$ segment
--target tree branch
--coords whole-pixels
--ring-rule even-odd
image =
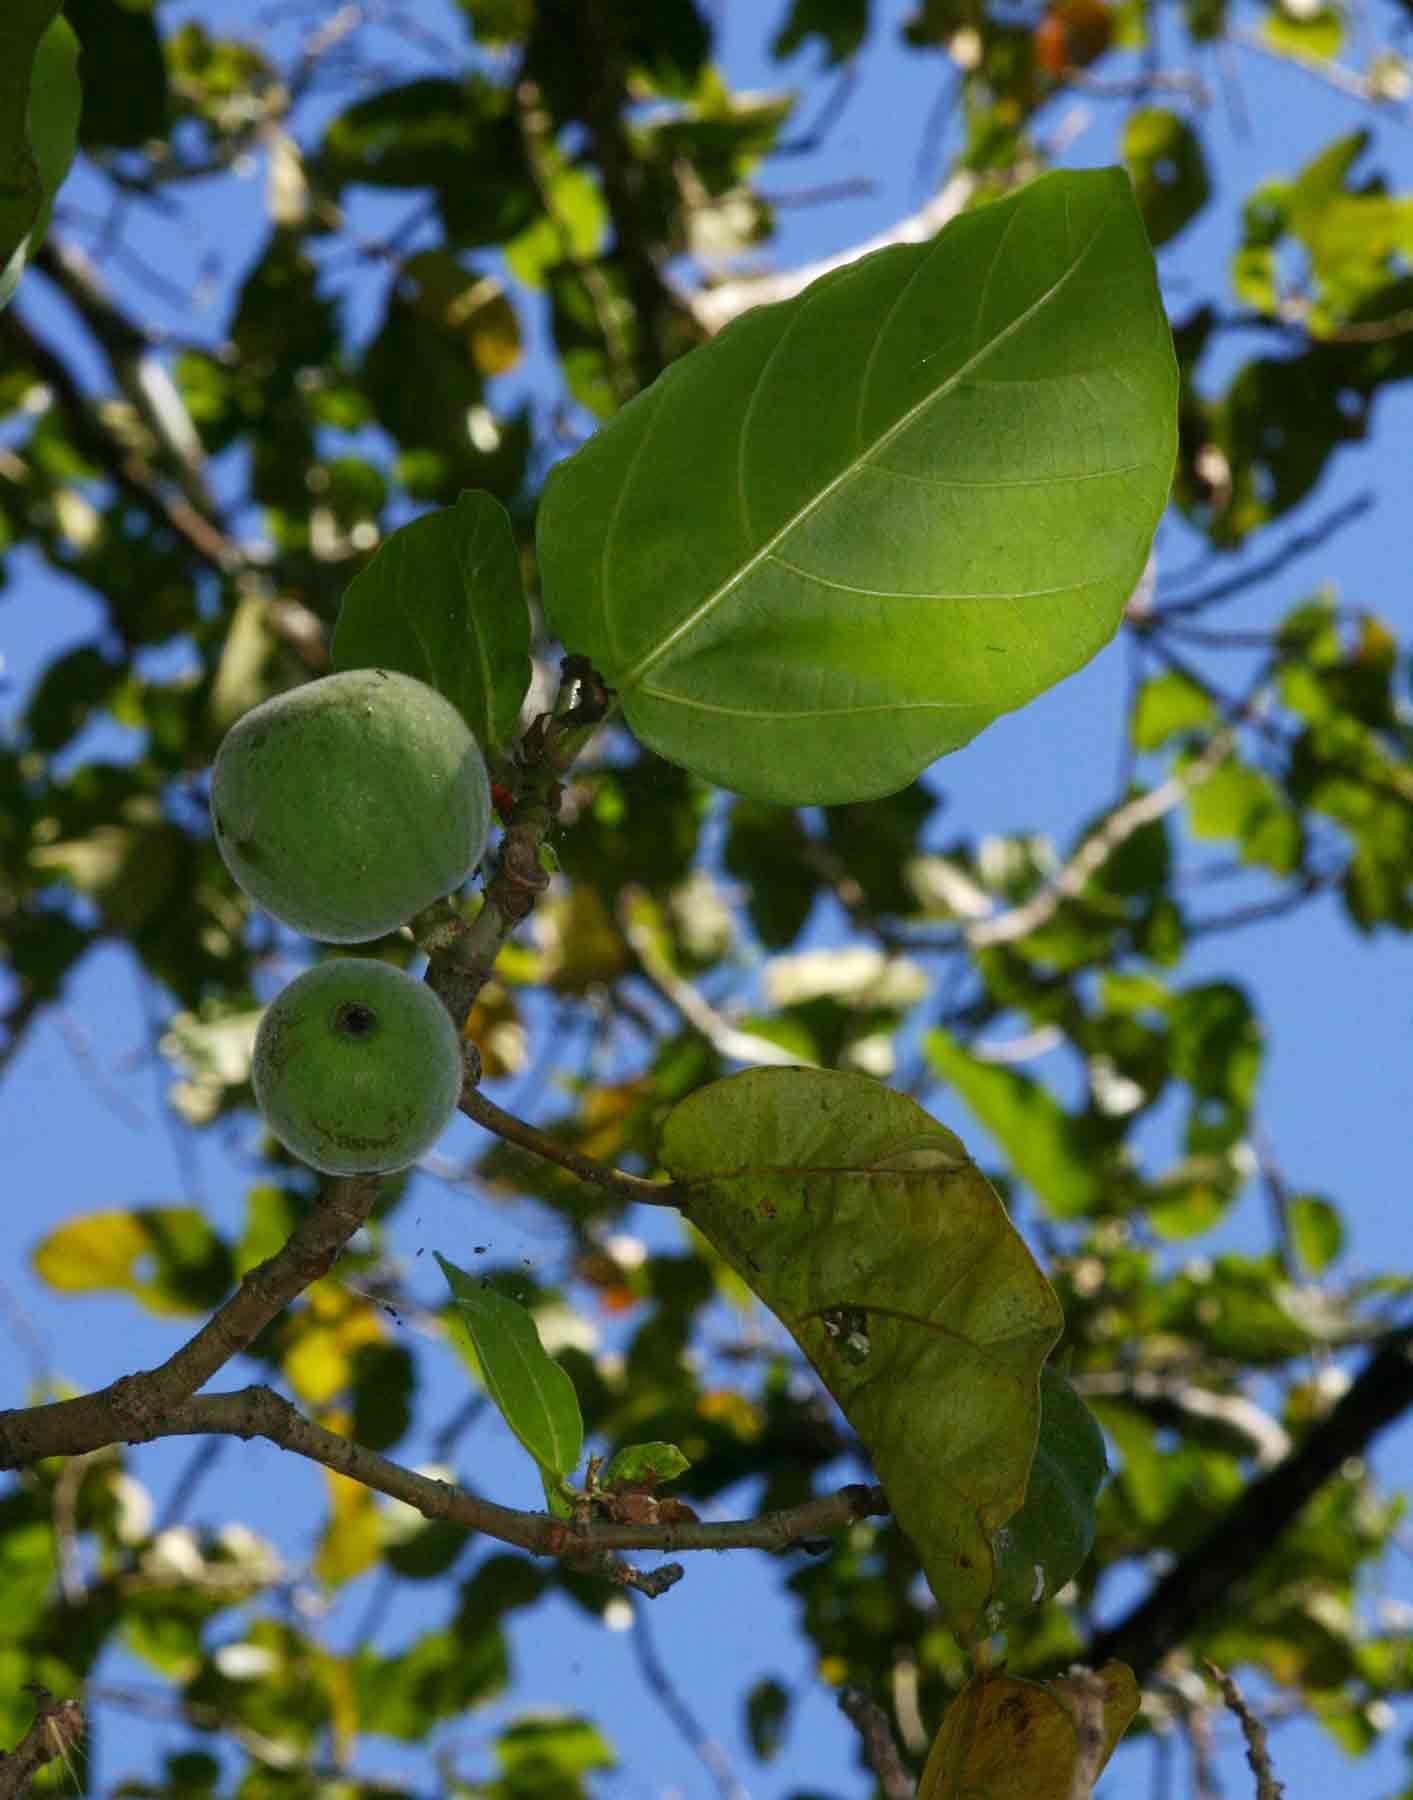
[[[169,1433],[163,1428],[174,1412],[232,1357],[240,1353],[289,1302],[329,1269],[351,1237],[368,1219],[380,1189],[380,1177],[356,1177],[332,1183],[276,1255],[246,1273],[238,1288],[189,1341],[158,1368],[123,1376],[102,1390],[75,1399],[0,1412],[0,1469],[18,1469],[52,1455],[77,1455],[118,1442],[143,1442]]]
[[[174,1409],[148,1434],[154,1438],[221,1432],[247,1439],[258,1436],[413,1507],[425,1517],[458,1524],[529,1552],[577,1561],[633,1550],[677,1552],[747,1548],[778,1552],[797,1542],[825,1536],[864,1517],[888,1511],[882,1489],[854,1483],[832,1494],[754,1519],[720,1522],[689,1521],[659,1524],[571,1523],[545,1513],[517,1511],[419,1474],[314,1423],[269,1387],[259,1385],[236,1391],[193,1397]]]
[[[1252,1711],[1236,1682],[1229,1674],[1207,1660],[1205,1666],[1220,1688],[1227,1706],[1240,1723],[1246,1748],[1247,1762],[1257,1780],[1257,1800],[1282,1800],[1286,1788],[1276,1777],[1269,1753],[1265,1727]]]
[[[1215,1530],[1193,1551],[1181,1559],[1137,1607],[1090,1643],[1086,1661],[1097,1667],[1114,1658],[1128,1664],[1140,1682],[1221,1602],[1249,1576],[1261,1557],[1316,1493],[1352,1457],[1360,1455],[1375,1436],[1413,1405],[1413,1324],[1391,1334],[1329,1414],[1291,1455],[1251,1484]]]
[[[27,327],[13,306],[0,315],[0,342],[15,358],[33,368],[64,413],[70,434],[77,448],[99,466],[121,494],[159,524],[166,526],[204,563],[226,576],[242,564],[240,549],[185,497],[166,492],[155,473],[140,455],[119,442],[101,423],[88,399],[62,358]]]
[[[1366,490],[1332,510],[1326,517],[1304,531],[1293,534],[1281,547],[1266,558],[1250,565],[1245,570],[1187,597],[1179,596],[1161,602],[1151,613],[1146,622],[1149,628],[1158,627],[1174,619],[1198,613],[1235,596],[1283,571],[1290,564],[1321,547],[1340,531],[1373,508],[1374,495]]]
[[[798,1053],[770,1040],[739,1029],[722,1016],[695,986],[679,977],[660,953],[653,934],[634,918],[630,904],[619,906],[619,923],[627,944],[643,976],[684,1021],[724,1057],[755,1066],[816,1066]]]
[[[865,1762],[874,1775],[886,1800],[913,1800],[915,1785],[904,1764],[887,1717],[880,1706],[861,1688],[845,1687],[838,1696],[839,1709],[855,1728],[861,1739]]]
[[[968,172],[958,173],[925,205],[884,232],[842,252],[791,271],[736,280],[681,296],[704,331],[713,335],[739,315],[755,307],[795,297],[816,280],[879,249],[895,245],[927,241],[964,210],[975,190],[976,178]]]
[[[500,1108],[477,1088],[469,1086],[463,1092],[459,1109],[468,1117],[505,1140],[559,1166],[624,1201],[675,1207],[686,1212],[686,1198],[670,1183],[661,1183],[620,1171],[594,1161]]]
[[[657,1650],[646,1608],[635,1607],[631,1644],[646,1686],[683,1739],[706,1770],[723,1800],[750,1800],[749,1791],[741,1784],[722,1745],[714,1739],[698,1719],[674,1683]]]
[[[85,1734],[85,1719],[79,1703],[73,1700],[58,1702],[42,1687],[32,1686],[38,1702],[35,1720],[13,1752],[0,1752],[0,1800],[20,1800],[35,1775],[53,1761],[66,1758]]]
[[[1053,881],[1027,901],[994,918],[980,920],[964,928],[962,935],[968,946],[975,949],[1019,940],[1050,920],[1066,899],[1076,898],[1115,851],[1136,832],[1177,808],[1192,790],[1210,777],[1234,750],[1236,733],[1228,729],[1216,732],[1195,760],[1150,791],[1121,805],[1081,845]]]

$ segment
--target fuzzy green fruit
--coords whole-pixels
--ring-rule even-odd
[[[465,881],[482,857],[490,821],[489,783],[482,752],[458,711],[436,690],[400,672],[369,669],[337,673],[276,696],[245,714],[228,733],[217,756],[211,783],[211,810],[218,847],[234,880],[248,896],[288,926],[331,944],[361,942],[383,936]]]
[[[407,1167],[432,1146],[456,1110],[464,1075],[459,1040],[449,1014],[429,988],[390,965],[361,958],[337,958],[311,968],[288,985],[266,1009],[256,1035],[252,1071],[256,1099],[271,1131],[291,1152],[317,1170],[336,1175],[389,1172]]]

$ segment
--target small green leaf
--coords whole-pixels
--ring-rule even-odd
[[[1339,1212],[1330,1202],[1316,1195],[1298,1195],[1289,1202],[1289,1224],[1296,1251],[1306,1270],[1313,1275],[1320,1275],[1337,1259],[1344,1247],[1345,1235],[1343,1221]]]
[[[565,648],[588,656],[620,697],[626,723],[654,750],[711,781],[768,802],[825,804],[878,798],[902,788],[933,761],[1085,664],[1113,635],[1140,576],[1169,487],[1176,446],[1176,364],[1149,248],[1127,174],[1112,170],[1054,173],[954,220],[930,243],[886,248],[825,276],[792,300],[752,310],[671,367],[548,476],[537,537],[547,616]]]
[[[1103,1189],[1091,1148],[1083,1142],[1077,1125],[1042,1084],[1019,1071],[973,1057],[960,1043],[939,1027],[926,1035],[926,1056],[936,1075],[956,1091],[985,1129],[994,1137],[1017,1174],[1026,1182],[1049,1213],[1056,1218],[1082,1217],[1099,1209]]]
[[[776,1068],[754,1070],[699,1088],[669,1114],[662,1136],[661,1162],[685,1189],[688,1219],[790,1330],[867,1448],[899,1523],[913,1541],[949,1627],[965,1639],[980,1628],[994,1585],[994,1537],[1023,1503],[1039,1422],[1039,1371],[1062,1322],[1056,1297],[960,1141],[913,1102],[861,1074]]]
[[[554,1476],[567,1477],[576,1467],[582,1449],[583,1427],[577,1396],[567,1373],[544,1350],[528,1310],[437,1255],[467,1329],[488,1391],[513,1433],[541,1467]]]
[[[501,750],[513,736],[530,677],[529,650],[530,621],[523,591],[520,561],[509,516],[493,495],[464,491],[453,507],[425,515],[391,534],[345,592],[331,649],[335,670],[377,667],[397,670],[428,683],[456,705],[486,752]]]
[[[1022,1612],[1049,1600],[1077,1572],[1094,1545],[1098,1493],[1108,1470],[1104,1442],[1096,1420],[1065,1378],[1049,1366],[1042,1371],[1040,1432],[1024,1504],[998,1535],[997,1617]]]
[[[652,1442],[627,1446],[615,1454],[600,1474],[599,1485],[606,1490],[621,1488],[654,1486],[675,1479],[691,1466],[689,1460],[676,1445],[663,1442]]]

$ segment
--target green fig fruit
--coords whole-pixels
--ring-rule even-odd
[[[241,717],[225,737],[212,772],[211,809],[217,844],[232,877],[247,895],[284,923],[313,938],[332,943],[364,942],[385,935],[466,880],[483,855],[491,814],[489,783],[482,752],[458,711],[436,690],[401,672],[367,669],[329,675],[266,701]]]
[[[460,1043],[449,1013],[428,987],[392,966],[370,959],[340,957],[314,966],[285,987],[263,1014],[255,1040],[252,1075],[257,1102],[271,1131],[292,1153],[317,1170],[336,1175],[391,1172],[411,1165],[434,1143],[455,1112],[464,1076]]]

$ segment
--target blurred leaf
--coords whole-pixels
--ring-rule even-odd
[[[771,1762],[779,1753],[786,1737],[792,1696],[781,1682],[771,1676],[757,1680],[745,1697],[745,1707],[747,1734],[755,1757],[762,1762]]]
[[[925,1036],[925,1053],[937,1077],[954,1089],[1003,1150],[1015,1171],[1030,1187],[1050,1215],[1059,1218],[1077,1218],[1101,1209],[1103,1187],[1092,1144],[1086,1141],[1078,1125],[1041,1083],[1017,1070],[977,1059],[948,1033],[936,1027]]]
[[[798,935],[813,904],[819,885],[818,877],[801,858],[807,842],[796,812],[737,797],[732,806],[724,854],[725,868],[743,883],[745,904],[752,924],[767,949],[788,947]]]
[[[187,1208],[140,1208],[132,1210],[92,1213],[57,1227],[37,1245],[31,1258],[37,1274],[57,1291],[72,1293],[116,1291],[128,1293],[149,1311],[162,1315],[185,1316],[205,1312],[228,1296],[234,1277],[230,1249],[196,1209]]]
[[[575,1469],[582,1449],[583,1427],[576,1393],[566,1372],[546,1353],[528,1310],[436,1255],[452,1291],[456,1308],[466,1325],[487,1391],[512,1431],[536,1462],[553,1476],[568,1477]]]
[[[1139,692],[1133,715],[1133,742],[1142,752],[1155,750],[1180,733],[1201,730],[1215,724],[1216,712],[1210,697],[1188,678],[1173,671],[1167,671],[1145,682]]]
[[[87,147],[139,148],[149,140],[162,139],[168,127],[168,83],[163,47],[151,9],[146,4],[125,4],[123,0],[65,0],[64,14],[82,46],[79,69],[83,90],[80,142]]]
[[[1288,875],[1299,865],[1303,837],[1300,821],[1267,775],[1230,757],[1212,775],[1193,788],[1187,797],[1190,828],[1198,839],[1232,839],[1239,846],[1242,862],[1264,866],[1277,875]],[[1190,759],[1181,757],[1179,767]]]
[[[364,1644],[351,1657],[351,1675],[358,1720],[363,1730],[410,1744],[423,1744],[430,1727],[444,1719],[459,1718],[503,1689],[510,1670],[503,1636],[495,1626],[467,1619],[463,1628],[436,1631],[423,1635],[395,1654],[384,1654]]]
[[[525,168],[518,127],[508,91],[477,73],[462,80],[429,77],[386,89],[347,108],[331,122],[312,166],[337,189],[349,183],[395,188],[434,189],[450,243],[463,246],[505,242],[528,224],[535,210],[535,193]]]
[[[1341,1213],[1327,1200],[1317,1195],[1296,1195],[1288,1203],[1288,1214],[1291,1236],[1300,1261],[1309,1274],[1322,1275],[1340,1255],[1345,1245],[1345,1231]]]
[[[387,1451],[407,1434],[412,1421],[412,1402],[416,1387],[416,1365],[409,1351],[402,1346],[370,1341],[359,1345],[353,1355],[353,1405],[351,1435],[355,1442],[375,1451]]]
[[[396,669],[437,689],[458,708],[487,754],[504,751],[515,731],[530,677],[529,649],[530,627],[514,533],[504,508],[488,493],[463,493],[452,508],[426,515],[391,534],[345,592],[332,645],[332,665],[339,670],[374,667]]]
[[[497,1800],[587,1800],[590,1791],[582,1779],[587,1775],[617,1767],[617,1760],[610,1745],[595,1726],[580,1716],[564,1714],[518,1719],[498,1735],[493,1749],[503,1777],[494,1790]]]
[[[382,1549],[381,1525],[374,1491],[361,1483],[326,1469],[324,1475],[330,1501],[329,1514],[314,1557],[313,1570],[317,1579],[330,1587],[337,1587],[363,1573],[378,1562]]]
[[[995,1584],[993,1536],[1021,1506],[1039,1424],[1038,1371],[1061,1323],[1054,1295],[959,1140],[909,1100],[860,1075],[762,1068],[713,1083],[676,1106],[664,1126],[660,1160],[686,1191],[686,1215],[791,1331],[868,1449],[901,1526],[912,1537],[949,1626],[965,1639],[977,1632]]]
[[[789,12],[771,44],[771,54],[778,60],[784,60],[795,54],[812,36],[822,40],[828,66],[848,60],[861,46],[869,28],[870,0],[792,0]]]
[[[581,264],[593,261],[601,251],[610,220],[596,180],[579,168],[567,167],[555,172],[546,189],[549,211],[538,213],[528,226],[505,246],[504,255],[511,274],[533,290],[544,287],[549,269],[564,261]]]
[[[1268,11],[1261,28],[1261,38],[1275,50],[1301,58],[1328,60],[1338,56],[1344,37],[1344,27],[1340,14],[1331,6],[1312,11],[1298,0],[1291,4],[1274,4]]]
[[[1124,125],[1122,153],[1132,177],[1150,240],[1156,248],[1176,237],[1205,206],[1211,194],[1200,140],[1190,124],[1177,113],[1164,108],[1140,107],[1129,113]]]

